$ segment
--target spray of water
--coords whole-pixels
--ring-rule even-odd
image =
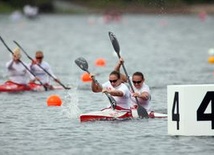
[[[66,97],[65,95],[64,101],[62,106],[64,107],[63,109],[63,113],[69,118],[73,119],[74,118],[79,118],[79,116],[81,113],[81,111],[78,106],[78,102],[79,98],[78,99],[77,89],[72,89],[72,92],[68,91],[70,92],[67,92]]]

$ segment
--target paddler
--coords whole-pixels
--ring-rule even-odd
[[[27,85],[30,80],[35,80],[35,78],[29,71],[29,69],[25,63],[20,61],[21,57],[21,50],[19,48],[15,48],[13,51],[12,59],[8,62],[6,64],[7,71],[8,73],[9,81],[10,81],[17,84],[23,85]]]
[[[45,72],[47,72],[54,77],[54,81],[56,82],[60,82],[58,78],[54,75],[52,70],[49,64],[45,61],[43,61],[44,57],[44,55],[42,51],[36,51],[35,56],[35,60],[32,61],[30,65],[30,68],[31,70],[38,79],[49,89],[53,89],[53,86],[51,84],[51,80],[50,76]],[[30,82],[35,82],[35,80],[34,80]],[[40,66],[40,67],[38,66],[39,64]]]
[[[143,73],[138,71],[134,73],[133,74],[131,78],[130,76],[130,80],[133,87],[134,85],[134,93],[130,88],[131,96],[131,101],[132,105],[131,108],[137,108],[137,102],[135,97],[137,97],[138,100],[141,105],[147,110],[148,114],[151,114],[152,116],[153,111],[151,109],[151,103],[150,105],[151,95],[149,86],[145,83],[145,79]],[[120,71],[120,66],[121,68],[122,63],[125,63],[124,62],[123,58],[120,58],[119,61],[115,67],[114,71]],[[127,78],[126,75],[122,74],[121,75],[121,79],[123,82],[127,82]]]
[[[115,99],[117,104],[115,109],[120,110],[126,110],[129,116],[131,116],[130,99],[130,92],[128,88],[125,84],[123,84],[120,78],[120,73],[117,71],[112,71],[109,75],[109,80],[101,85],[92,80],[91,87],[93,92],[99,92],[108,93]],[[92,78],[94,75],[91,74]]]

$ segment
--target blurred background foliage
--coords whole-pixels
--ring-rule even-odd
[[[196,4],[209,4],[214,3],[213,0],[4,0],[0,0],[0,12],[3,13],[7,13],[13,11],[13,10],[22,9],[24,5],[28,4],[30,5],[39,7],[40,12],[47,13],[51,13],[57,12],[57,10],[54,5],[56,1],[58,1],[58,4],[64,2],[70,2],[70,4],[73,4],[93,9],[99,12],[100,11],[104,8],[110,8],[108,7],[115,8],[125,8],[135,6],[141,6],[149,8],[160,7],[173,7],[186,6]]]
[[[25,5],[29,4],[28,5],[36,6],[39,7],[40,11],[43,12],[53,12],[54,10],[53,4],[53,0],[0,0],[0,12],[6,12],[4,13],[11,12],[13,10],[22,9]]]

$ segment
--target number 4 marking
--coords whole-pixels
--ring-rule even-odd
[[[199,107],[197,110],[197,121],[208,121],[210,120],[212,124],[212,129],[214,129],[214,91],[208,91],[206,94]],[[211,113],[205,113],[205,111],[207,108],[207,107],[211,102]]]
[[[179,123],[180,119],[179,108],[179,93],[177,92],[175,92],[174,101],[173,100],[172,114],[172,121],[176,121],[177,123],[177,130],[179,130]],[[177,111],[176,112],[175,114],[175,107]]]

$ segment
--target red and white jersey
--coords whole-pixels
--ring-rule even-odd
[[[140,93],[140,94],[144,92],[147,92],[150,96],[151,99],[150,89],[149,86],[144,83],[143,83],[142,87],[139,89],[138,89],[134,87],[132,88],[134,88],[134,92],[136,93]],[[139,98],[137,98],[139,102],[147,111],[147,112],[151,111],[150,99],[146,100],[142,100],[144,99],[137,97]],[[131,97],[132,106],[135,107],[137,105],[136,98],[132,96]]]
[[[116,101],[117,102],[117,106],[118,106],[125,109],[130,109],[130,95],[131,95],[129,90],[127,86],[126,85],[122,83],[118,86],[117,87],[113,87],[109,81],[105,82],[103,85],[102,83],[102,87],[107,89],[114,90],[119,90],[123,92],[123,96],[122,97],[116,96],[112,96]]]

